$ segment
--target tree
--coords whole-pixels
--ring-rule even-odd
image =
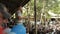
[[[52,12],[56,14],[60,14],[60,1],[58,0],[45,0],[45,5],[44,9],[46,10],[44,12],[46,16],[46,18],[50,18],[51,17],[48,13],[49,10],[53,10],[50,12]],[[44,0],[39,0],[35,1],[37,2],[36,6],[37,5],[36,11],[37,9],[37,19],[40,19],[42,10],[43,8],[43,2]],[[35,16],[33,15],[34,13],[34,0],[32,0],[28,3],[26,4],[29,4],[30,12],[29,10],[30,16]],[[26,13],[25,11],[24,16]],[[24,6],[27,7],[27,6],[28,5]],[[26,16],[27,16],[27,15],[26,14]]]

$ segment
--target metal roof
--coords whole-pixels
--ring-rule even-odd
[[[15,9],[19,7],[20,6],[24,7],[23,6],[27,4],[25,3],[27,3],[31,0],[0,0],[0,3],[2,3],[9,9],[9,13],[13,14]]]

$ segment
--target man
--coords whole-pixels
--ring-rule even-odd
[[[7,19],[10,17],[8,11],[7,13],[6,7],[2,4],[0,2],[0,34],[5,34],[4,29],[4,27],[2,25],[5,21]]]
[[[18,11],[17,12],[18,17],[17,15],[18,19],[18,21],[17,25],[13,26],[12,30],[10,30],[16,34],[26,34],[26,29],[21,21],[21,9],[22,11],[21,7],[22,9],[21,5]]]

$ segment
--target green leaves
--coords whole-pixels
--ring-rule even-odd
[[[44,10],[45,9],[44,13],[46,14],[46,18],[50,18],[51,17],[48,13],[49,10],[53,10],[51,12],[55,13],[56,14],[60,14],[60,1],[58,0],[45,0],[45,1],[44,5],[45,4]],[[37,9],[36,7],[37,12],[37,16],[39,17],[36,18],[40,18],[41,17],[41,13],[43,8],[43,2],[44,0],[38,0],[36,1],[37,3],[36,2]],[[30,16],[34,16],[34,0],[32,0],[27,4],[29,4],[28,7],[29,5],[28,9],[29,11],[28,11],[30,14]],[[26,17],[27,15],[26,12],[27,14],[27,9],[25,8],[26,10],[24,14]],[[28,6],[24,6],[26,7]],[[29,9],[30,7],[30,10]],[[25,15],[25,14],[26,14],[26,15]]]

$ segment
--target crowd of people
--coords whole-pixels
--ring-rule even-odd
[[[22,9],[21,5],[16,12],[17,13],[17,17],[16,21],[13,21],[10,17],[12,16],[8,13],[8,9],[5,7],[6,6],[1,3],[0,4],[0,34],[35,34],[35,25],[33,25],[31,24],[28,32],[28,27],[30,26],[26,27],[28,26],[24,24],[21,22],[21,17],[22,15],[21,16]],[[41,24],[37,25],[37,34],[60,34],[60,21],[53,20],[48,22],[44,25]],[[28,25],[29,25],[29,24],[28,23]]]
[[[47,21],[48,22],[44,25],[40,24],[37,25],[37,34],[60,34],[60,23],[58,19],[58,21],[54,20],[50,20],[49,22]],[[31,33],[35,34],[35,29],[36,29],[34,25],[30,30],[29,34],[33,34]],[[48,23],[48,24],[47,25],[47,23]]]

